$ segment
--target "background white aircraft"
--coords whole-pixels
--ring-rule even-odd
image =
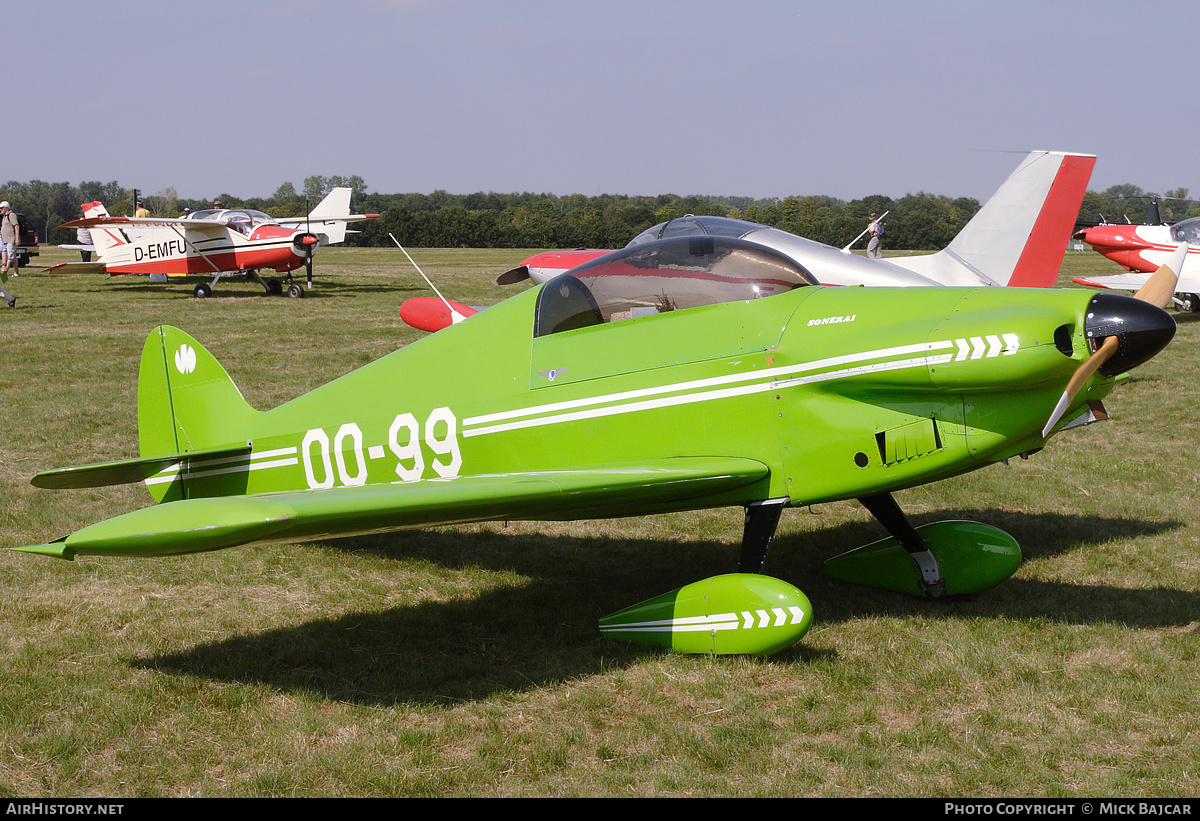
[[[853,286],[977,285],[1050,287],[1056,280],[1096,159],[1094,155],[1048,151],[1032,151],[946,248],[933,254],[871,259],[765,225],[721,217],[687,216],[656,225],[634,238],[629,245],[667,237],[693,234],[733,236],[762,244],[787,255],[811,271],[819,271],[822,284]],[[538,283],[610,251],[604,250],[550,251],[527,259],[521,265],[497,277],[496,284],[510,284],[527,278]]]

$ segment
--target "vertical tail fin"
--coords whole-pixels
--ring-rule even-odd
[[[95,227],[87,229],[91,237],[92,243],[99,259],[103,259],[113,247],[128,244],[128,238],[123,236],[116,228]],[[103,204],[99,201],[83,204],[82,208],[85,219],[108,218],[109,214]]]
[[[153,329],[144,344],[138,381],[138,420],[140,453],[143,458],[199,450],[206,450],[232,444],[245,439],[246,428],[261,414],[247,403],[224,369],[213,356],[189,335],[174,327],[164,325]],[[178,486],[150,486],[150,492],[160,502]]]
[[[377,218],[379,214],[350,214],[351,188],[340,187],[332,189],[329,193],[306,217],[280,219],[279,223],[299,230],[310,231],[319,235],[322,245],[336,244],[344,241],[348,232],[347,223],[357,221]]]
[[[1079,213],[1086,187],[1096,160],[1096,156],[1062,152],[1037,151],[1029,153],[1025,159],[944,250],[932,255],[894,258],[887,260],[947,285],[989,284],[1025,287],[1048,287],[1054,284]]]
[[[310,213],[311,229],[323,235],[322,244],[337,244],[344,241],[347,231],[347,223],[344,219],[350,216],[351,188],[333,188]]]
[[[309,218],[315,221],[327,218],[350,217],[351,188],[338,187],[331,190],[326,196],[309,214]]]

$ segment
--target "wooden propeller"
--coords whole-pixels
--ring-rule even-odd
[[[1072,376],[1042,431],[1043,438],[1047,436],[1090,379],[1118,351],[1119,341],[1118,336],[1108,336],[1089,358],[1082,363]],[[1134,295],[1135,299],[1163,308],[1168,304],[1177,286],[1178,278],[1189,248],[1188,243],[1183,243]]]

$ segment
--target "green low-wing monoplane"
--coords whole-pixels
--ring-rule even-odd
[[[703,236],[655,241],[609,254],[421,340],[268,412],[251,409],[217,361],[189,335],[168,325],[154,329],[143,347],[138,392],[140,459],[40,472],[32,482],[43,488],[76,488],[143,481],[158,504],[95,524],[51,543],[17,549],[47,555],[158,556],[482,520],[553,520],[627,516],[736,505],[746,511],[739,572],[701,581],[601,620],[604,634],[697,652],[770,653],[797,641],[812,617],[801,591],[760,573],[782,507],[858,498],[893,536],[828,561],[835,577],[928,596],[976,592],[1008,578],[1020,563],[1020,550],[1007,534],[983,524],[956,521],[913,528],[890,494],[1041,449],[1057,431],[1105,417],[1100,404],[1120,375],[1153,356],[1171,340],[1176,324],[1164,310],[1179,266],[1167,267],[1136,297],[1068,290],[993,288],[822,288],[808,271],[780,253],[742,240]]]

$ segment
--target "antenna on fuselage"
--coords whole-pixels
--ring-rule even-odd
[[[389,233],[389,236],[431,288],[443,302],[450,313],[452,324],[457,323],[466,318],[458,311],[451,304],[434,285],[400,243],[396,239],[393,234]]]
[[[869,231],[872,229],[870,225],[865,229],[841,250],[844,253],[849,253],[852,246]],[[883,215],[873,222],[881,222],[890,212],[890,208],[887,212],[886,210]]]

